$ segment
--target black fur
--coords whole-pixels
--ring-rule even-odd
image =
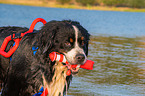
[[[9,58],[5,58],[2,56],[0,56],[0,80],[4,81],[4,86],[2,94],[2,96],[31,96],[38,92],[40,85],[43,85],[42,75],[44,75],[44,76],[47,81],[47,82],[51,82],[55,70],[53,70],[53,66],[55,62],[51,62],[51,61],[48,56],[49,56],[49,53],[53,52],[53,51],[62,53],[62,52],[71,50],[71,48],[65,47],[65,43],[68,39],[70,37],[74,38],[74,30],[72,26],[73,25],[74,25],[81,31],[81,35],[85,37],[85,46],[81,46],[85,49],[86,55],[88,54],[88,46],[89,34],[86,29],[85,29],[77,22],[64,20],[66,21],[52,21],[47,23],[43,26],[39,32],[28,34],[23,37],[18,48],[12,56],[12,61],[9,60]],[[19,33],[24,32],[28,30],[27,28],[16,27],[12,27],[8,26],[10,27],[1,27],[0,30],[0,46],[5,38],[13,33]],[[35,55],[34,56],[32,48],[33,46],[38,47],[38,49]],[[66,78],[69,86],[72,75]],[[13,41],[8,45],[7,51],[9,50],[9,46],[11,46],[12,43],[13,45]]]

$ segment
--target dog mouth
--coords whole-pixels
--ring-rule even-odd
[[[79,71],[80,65],[73,65],[70,64],[66,65],[68,69],[69,70],[70,70],[72,75],[77,75]]]
[[[72,75],[77,75],[79,71],[79,68],[72,68],[71,72],[72,70]]]

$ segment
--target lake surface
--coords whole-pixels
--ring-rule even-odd
[[[31,23],[34,19],[39,17],[43,18],[48,21],[55,20],[60,20],[69,19],[79,21],[90,33],[92,35],[89,47],[89,59],[95,61],[94,70],[90,71],[81,69],[78,75],[73,78],[70,88],[68,92],[68,96],[145,96],[145,13],[122,12],[104,11],[87,10],[65,9],[54,8],[36,7],[24,6],[10,5],[0,4],[0,26],[14,26],[29,27]],[[36,29],[39,29],[42,25],[41,23],[36,25]]]

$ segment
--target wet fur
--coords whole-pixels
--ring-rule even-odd
[[[53,51],[62,53],[67,50],[64,50],[62,45],[64,42],[64,38],[65,38],[72,35],[73,29],[72,25],[79,27],[82,31],[83,36],[89,40],[89,35],[87,31],[77,22],[71,21],[52,21],[45,24],[39,32],[34,33],[25,35],[22,39],[18,48],[12,56],[12,61],[9,60],[9,58],[5,58],[1,56],[0,57],[0,80],[5,83],[4,84],[3,89],[2,96],[31,96],[38,92],[39,89],[43,86],[48,88],[49,95],[52,96],[57,96],[62,95],[65,93],[66,89],[66,83],[68,89],[70,82],[72,78],[72,75],[66,77],[66,73],[67,69],[62,63],[58,62],[52,62],[49,58],[49,53],[53,52]],[[1,27],[0,30],[0,45],[1,45],[5,37],[8,36],[13,33],[19,33],[24,32],[28,30],[27,28],[15,27]],[[33,46],[38,47],[39,47],[36,54],[34,56],[32,48]],[[88,50],[88,40],[86,46],[87,50],[86,48],[85,51],[87,56]],[[7,46],[11,46],[13,44],[13,40],[9,45]],[[6,49],[9,50],[9,47]]]
[[[50,89],[49,93],[49,96],[59,96],[59,95],[63,96],[63,91],[67,89],[64,89],[68,87],[66,86],[67,84],[66,77],[68,76],[66,75],[67,69],[62,63],[58,62],[56,62],[56,64],[54,66],[55,71],[54,75],[52,79],[52,82],[51,83],[47,83],[45,78],[43,77],[45,79],[43,79],[45,83],[44,82],[44,87],[48,89],[49,91]]]

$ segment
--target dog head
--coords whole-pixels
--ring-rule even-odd
[[[73,29],[72,36],[68,37],[66,37],[66,39],[63,45],[64,46],[62,50],[63,50],[62,52],[66,57],[67,61],[71,64],[83,64],[85,63],[87,59],[88,49],[88,37],[87,37],[82,33],[85,33],[86,35],[87,31],[85,29],[84,31],[82,26],[72,25],[72,31]],[[82,28],[79,28],[80,27]]]
[[[42,29],[42,35],[44,31],[45,32],[44,36],[40,36],[44,38],[41,39],[45,39],[45,40],[38,40],[41,41],[45,41],[45,42],[41,42],[42,45],[48,45],[44,47],[43,52],[46,53],[44,52],[51,53],[49,52],[47,52],[51,50],[52,51],[58,52],[64,54],[67,60],[70,64],[84,64],[86,62],[88,53],[88,46],[89,36],[90,36],[87,30],[81,26],[79,22],[67,20],[63,21],[52,21],[47,23]],[[46,42],[46,40],[47,39],[48,42]]]
[[[87,60],[88,48],[89,35],[86,29],[85,29],[77,22],[67,21],[63,21],[64,25],[60,27],[58,32],[57,33],[55,37],[55,44],[57,51],[65,55],[65,56],[67,60],[70,64],[84,64],[86,61]]]

